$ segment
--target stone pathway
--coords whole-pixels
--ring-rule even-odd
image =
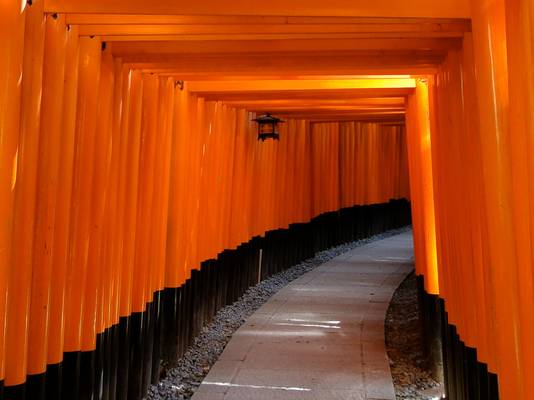
[[[392,293],[413,267],[411,231],[360,247],[333,259],[299,278],[281,290],[250,317],[233,336],[221,356],[193,396],[193,400],[357,400],[364,399],[395,400],[395,395],[384,342],[384,319]]]

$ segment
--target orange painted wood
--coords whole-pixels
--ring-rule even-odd
[[[534,148],[533,131],[534,133],[534,117],[532,112],[534,104],[534,81],[532,72],[534,56],[532,45],[534,37],[534,5],[530,1],[505,0],[507,58],[509,98],[509,129],[513,136],[510,142],[512,162],[512,191],[513,205],[512,210],[514,223],[518,269],[518,286],[520,307],[521,333],[521,349],[523,356],[522,374],[525,385],[525,393],[532,393],[534,381],[534,346],[530,339],[534,334],[534,321],[531,317],[534,306],[534,284],[532,268],[525,267],[533,264],[534,210],[533,204],[534,186],[534,161],[532,157]]]
[[[157,274],[155,284],[155,289],[160,290],[164,289],[165,283],[165,273],[166,259],[169,206],[169,200],[172,148],[172,133],[174,118],[174,111],[175,93],[174,82],[168,78],[164,78],[159,81],[160,105],[158,123],[158,132],[161,132],[161,138],[157,140],[156,161],[157,161],[156,178],[154,189],[155,203],[153,208],[157,214],[157,222],[154,226],[152,236],[152,245],[155,247],[156,255]]]
[[[295,0],[290,4],[281,0],[274,0],[268,3],[253,3],[243,0],[234,0],[221,3],[215,0],[211,0],[195,3],[178,3],[171,0],[165,0],[155,3],[148,3],[142,0],[127,1],[123,0],[106,1],[100,0],[85,2],[78,0],[46,0],[46,12],[130,14],[227,15],[306,16],[344,16],[395,17],[457,17],[464,18],[470,15],[468,3],[458,0],[445,0],[438,3],[431,3],[421,0],[411,0],[401,3],[391,0],[378,0],[372,3],[361,3],[348,0],[336,0],[326,3],[319,0],[306,1],[302,0]]]
[[[57,196],[58,189],[57,185],[60,161],[65,66],[67,32],[64,18],[55,18],[49,15],[46,19],[41,110],[41,137],[47,138],[39,141],[37,176],[36,205],[34,213],[35,223],[34,232],[31,296],[29,314],[30,322],[28,338],[28,374],[40,374],[45,372],[47,363],[48,329],[50,325],[50,311],[49,302],[56,283],[53,272],[53,257]]]
[[[130,24],[108,25],[95,24],[85,25],[80,25],[80,34],[84,36],[99,35],[109,37],[134,35],[138,36],[177,35],[264,35],[272,34],[280,38],[286,38],[286,35],[297,34],[306,35],[319,33],[330,34],[357,33],[369,38],[369,33],[376,33],[375,37],[382,33],[386,33],[390,36],[401,37],[405,36],[410,37],[462,37],[463,33],[469,29],[469,24],[458,22],[417,24],[419,23],[390,23],[384,22],[380,24],[359,23],[335,24],[252,24],[248,23],[244,24],[207,25],[197,24],[142,24],[134,25]]]
[[[90,216],[91,222],[89,241],[88,245],[87,274],[83,304],[82,337],[82,351],[91,351],[96,349],[96,334],[101,332],[105,329],[103,316],[104,288],[103,282],[106,272],[103,268],[104,224],[105,206],[108,193],[112,143],[112,117],[111,113],[113,101],[114,75],[114,63],[109,51],[105,51],[100,54],[101,59],[98,83],[98,102],[96,112],[96,125],[94,133],[93,175],[92,179]]]
[[[432,153],[429,93],[427,80],[418,80],[416,91],[408,99],[407,132],[409,162],[410,168],[411,195],[414,224],[414,244],[416,255],[416,263],[419,274],[423,273],[425,277],[425,289],[432,294],[439,295],[439,285],[436,246],[434,204],[434,195],[432,171]]]
[[[12,270],[11,264],[12,228],[18,164],[19,148],[19,138],[21,90],[21,83],[20,78],[23,68],[25,14],[16,2],[1,2],[0,7],[0,73],[3,78],[0,81],[0,143],[0,206],[0,381],[5,378],[5,348],[7,309],[8,284]]]
[[[151,227],[154,220],[153,197],[154,191],[156,143],[159,135],[157,128],[157,121],[159,102],[159,83],[157,77],[153,75],[143,75],[143,88],[142,111],[139,163],[137,206],[134,266],[133,270],[132,307],[133,312],[144,312],[147,302],[152,300],[152,289],[149,285],[150,281],[149,274],[154,258],[150,241]]]
[[[85,38],[80,40],[79,67],[79,81],[78,86],[75,143],[75,154],[71,201],[72,205],[71,216],[69,254],[69,263],[66,275],[65,308],[65,351],[81,351],[82,341],[85,337],[82,333],[85,309],[96,306],[92,304],[86,307],[86,284],[89,276],[89,285],[93,285],[92,278],[93,271],[88,274],[89,245],[92,227],[91,213],[95,159],[95,139],[97,123],[98,94],[100,74],[101,52],[101,44],[98,39]]]
[[[511,196],[512,185],[510,144],[512,139],[507,120],[508,101],[507,60],[506,48],[503,44],[506,39],[505,13],[504,2],[499,0],[476,0],[471,3],[474,9],[473,22],[474,52],[477,75],[477,87],[480,128],[484,133],[481,137],[482,160],[484,174],[486,211],[487,215],[489,250],[491,266],[488,272],[491,276],[495,299],[495,340],[497,359],[497,371],[501,378],[499,389],[502,398],[521,398],[525,396],[522,378],[521,328],[517,280],[517,274],[510,274],[510,268],[516,269],[516,250],[513,238],[513,204]]]
[[[19,146],[17,150],[17,171],[11,186],[15,193],[15,200],[13,214],[11,253],[10,261],[11,271],[8,282],[9,294],[7,302],[6,345],[5,361],[6,365],[5,385],[16,385],[24,383],[28,369],[28,358],[34,355],[28,353],[28,329],[36,320],[31,321],[29,312],[31,297],[33,244],[34,236],[37,176],[41,110],[45,21],[42,11],[44,1],[37,1],[25,10],[24,52],[22,74],[15,78],[21,85],[20,121]]]
[[[416,50],[431,49],[435,52],[445,51],[451,48],[461,48],[461,41],[457,38],[400,38],[393,35],[382,38],[374,36],[370,37],[363,37],[363,35],[347,34],[328,35],[320,34],[311,34],[309,35],[299,35],[293,38],[287,35],[283,38],[273,35],[264,35],[262,39],[249,35],[233,35],[231,41],[225,40],[223,35],[182,36],[166,35],[142,37],[143,41],[136,40],[138,37],[114,36],[111,44],[114,54],[119,57],[143,54],[206,54],[213,53],[233,55],[240,53],[285,53],[287,57],[293,52],[341,52],[377,50]],[[272,36],[271,40],[264,36]],[[328,74],[322,79],[328,79]],[[224,75],[217,78],[224,79]]]
[[[24,30],[25,20],[24,13],[16,2],[1,2],[0,7],[0,72],[3,77],[0,81],[0,130],[0,190],[0,380],[5,378],[5,350],[8,283],[11,270],[11,246],[13,215],[17,177],[19,138],[21,89],[20,77],[23,69],[24,39]]]
[[[78,85],[79,45],[77,29],[73,28],[66,31],[66,45],[63,102],[61,121],[61,135],[60,156],[57,181],[56,208],[54,226],[52,278],[53,285],[50,295],[49,310],[49,334],[47,359],[49,364],[57,364],[63,360],[66,317],[65,316],[65,300],[67,271],[70,266],[69,257],[72,186],[74,167],[74,158],[76,122],[76,104]]]
[[[498,375],[502,399],[528,398],[533,374],[534,286],[532,277],[534,140],[533,9],[531,0],[450,0],[439,2],[380,0],[367,4],[342,0],[254,3],[241,1],[192,3],[131,1],[36,0],[30,5],[0,2],[0,140],[0,377],[12,386],[62,360],[63,351],[94,350],[96,335],[135,311],[142,312],[156,290],[181,285],[202,262],[268,231],[308,220],[319,214],[358,204],[373,204],[404,197],[412,199],[417,271],[425,276],[427,291],[443,296],[450,321],[456,325],[461,338]],[[285,119],[279,142],[257,142],[254,116],[268,110]],[[183,91],[176,81],[186,80]]]
[[[143,83],[142,74],[137,71],[128,71],[125,77],[129,84],[123,84],[123,90],[128,92],[129,100],[125,105],[128,109],[127,113],[123,112],[122,136],[128,138],[125,144],[125,152],[124,169],[121,173],[124,180],[125,189],[123,201],[123,222],[122,249],[123,255],[121,281],[121,296],[120,317],[130,316],[134,306],[133,301],[134,295],[133,290],[136,234],[139,180],[139,165],[142,125]]]

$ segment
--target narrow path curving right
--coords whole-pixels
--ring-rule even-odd
[[[235,333],[222,354],[194,395],[192,400],[372,400],[394,400],[395,396],[384,339],[384,322],[389,302],[396,288],[413,268],[413,248],[411,231],[364,245],[335,258],[297,279],[280,291],[250,317],[242,327]]]

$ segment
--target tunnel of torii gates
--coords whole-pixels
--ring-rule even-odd
[[[193,1],[91,0],[0,0],[0,380],[3,399],[140,399],[159,377],[159,360],[179,356],[217,309],[235,300],[247,287],[325,248],[413,222],[417,274],[427,299],[425,318],[441,321],[447,394],[450,399],[533,399],[534,387],[534,283],[532,275],[534,214],[534,3],[530,0],[395,0]],[[267,111],[282,119],[279,141],[258,141],[254,117]]]

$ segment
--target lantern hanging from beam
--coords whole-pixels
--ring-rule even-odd
[[[253,120],[258,123],[258,140],[264,141],[269,138],[279,140],[278,124],[285,122],[280,119],[273,116],[269,113],[266,113]]]

